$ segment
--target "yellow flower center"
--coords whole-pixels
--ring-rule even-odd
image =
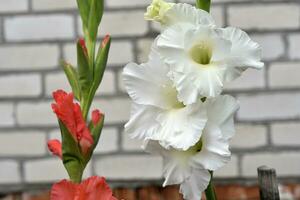
[[[206,41],[201,41],[201,42],[191,48],[189,52],[191,58],[197,63],[202,65],[206,65],[210,64],[210,63],[212,56],[212,47],[210,43]]]

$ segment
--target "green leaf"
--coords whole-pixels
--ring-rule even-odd
[[[88,23],[90,7],[90,0],[77,0],[77,4],[79,9],[79,11],[83,24],[83,26],[87,28],[88,27]]]
[[[210,12],[210,10],[211,0],[196,0],[196,7],[200,9],[204,10],[208,12]]]
[[[90,9],[88,23],[88,29],[90,37],[92,41],[96,41],[98,30],[99,25],[101,21],[103,15],[103,11],[104,5],[103,0],[91,0],[91,4]]]
[[[80,41],[78,41],[77,44],[77,55],[78,71],[79,81],[83,95],[87,93],[88,93],[90,86],[92,82],[92,74],[90,70],[89,69],[89,65],[88,58],[86,50],[80,43]]]
[[[79,102],[81,98],[81,91],[79,81],[78,75],[76,70],[72,65],[65,62],[62,62],[62,66],[65,73],[67,77],[69,83],[71,87],[75,97]]]
[[[76,183],[80,183],[81,182],[82,176],[85,166],[84,162],[84,158],[82,157],[80,149],[77,142],[74,139],[71,134],[65,126],[60,120],[59,124],[62,136],[62,145],[63,159],[63,163],[68,173],[71,180]]]

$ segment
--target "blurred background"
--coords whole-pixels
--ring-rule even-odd
[[[46,141],[51,138],[56,138],[60,136],[56,119],[51,109],[51,92],[61,88],[70,91],[67,81],[59,64],[60,59],[64,59],[76,65],[75,41],[81,34],[81,25],[75,0],[0,0],[0,193],[4,194],[19,191],[28,191],[46,188],[53,182],[68,177],[60,160],[50,155],[46,146]],[[239,99],[241,107],[236,116],[237,133],[231,144],[233,154],[231,162],[225,167],[215,173],[217,184],[226,185],[250,186],[256,184],[257,166],[266,165],[276,168],[281,184],[293,186],[292,192],[300,198],[300,187],[293,184],[300,182],[300,0],[213,0],[212,14],[220,27],[235,26],[246,30],[263,48],[263,56],[266,66],[262,71],[249,70],[239,79],[226,86],[226,91]],[[140,63],[146,61],[152,41],[160,30],[158,25],[144,20],[143,15],[150,0],[105,0],[105,12],[100,30],[99,39],[109,32],[113,38],[108,66],[94,106],[106,113],[106,124],[102,138],[93,160],[86,170],[86,176],[97,175],[106,176],[114,188],[122,187],[133,188],[145,185],[157,185],[161,183],[162,167],[162,158],[144,154],[140,148],[140,142],[129,139],[123,132],[123,125],[129,119],[130,101],[124,90],[121,74],[124,65],[131,61]],[[242,193],[245,189],[235,186],[232,193]],[[239,199],[248,199],[245,195]]]

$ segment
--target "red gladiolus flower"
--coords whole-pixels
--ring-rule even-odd
[[[94,141],[88,128],[83,117],[80,106],[78,103],[74,103],[73,101],[74,97],[72,93],[67,94],[64,90],[59,90],[53,93],[54,100],[57,102],[52,104],[52,108],[54,112],[67,128],[72,135],[75,141],[77,141],[80,145],[82,151],[85,155],[88,152]]]
[[[93,176],[84,181],[80,184],[76,184],[66,180],[63,180],[53,185],[51,192],[51,200],[117,200],[116,198],[112,196],[112,191],[108,185],[105,180],[105,178],[101,177]]]
[[[55,155],[61,158],[62,160],[62,145],[60,141],[55,139],[53,140],[49,140],[48,143],[48,148],[53,154],[54,155]]]
[[[97,109],[93,111],[92,114],[92,121],[94,126],[96,126],[102,118],[103,116],[103,114]]]

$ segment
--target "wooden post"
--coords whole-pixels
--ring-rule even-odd
[[[270,168],[266,166],[262,166],[258,168],[258,177],[260,192],[260,196],[261,200],[280,200],[279,192],[278,188],[278,184],[276,176],[276,172],[275,169]]]

